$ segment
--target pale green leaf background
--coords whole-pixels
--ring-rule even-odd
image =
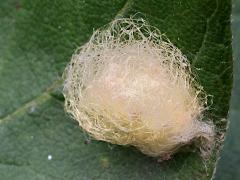
[[[216,180],[228,180],[226,179],[234,180],[238,180],[240,177],[240,133],[239,129],[240,125],[240,0],[233,0],[232,3],[232,8],[233,6],[231,20],[232,21],[231,25],[233,37],[232,48],[233,46],[233,67],[234,65],[233,71],[234,81],[232,91],[231,99],[231,103],[229,111],[229,120],[230,122],[224,143],[224,145],[219,159],[220,159],[217,165],[215,177]]]
[[[197,152],[187,153],[178,153],[170,161],[159,163],[156,159],[145,156],[134,148],[119,146],[93,140],[89,141],[89,137],[81,131],[77,123],[64,112],[63,105],[64,100],[61,91],[61,76],[75,49],[86,42],[92,34],[93,30],[110,22],[114,19],[134,15],[144,18],[152,25],[158,28],[187,56],[200,83],[208,94],[213,95],[211,109],[206,114],[206,118],[212,119],[216,124],[217,132],[221,132],[225,127],[221,120],[227,116],[232,80],[232,62],[230,20],[231,2],[227,0],[104,0],[100,1],[94,0],[0,0],[0,7],[0,180],[38,180],[117,179],[187,179],[210,179],[215,165],[216,152],[209,161],[204,163]]]

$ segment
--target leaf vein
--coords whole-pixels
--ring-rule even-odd
[[[192,65],[195,66],[196,62],[197,62],[200,55],[202,51],[207,40],[209,30],[210,22],[215,15],[218,10],[219,5],[218,0],[216,0],[216,7],[210,16],[207,18],[206,23],[206,28],[201,44],[198,51],[196,53],[194,58],[192,62]]]

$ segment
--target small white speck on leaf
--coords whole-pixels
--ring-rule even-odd
[[[48,155],[47,159],[48,157],[48,160],[52,160],[52,155]]]

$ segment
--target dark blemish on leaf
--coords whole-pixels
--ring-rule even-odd
[[[84,139],[84,144],[87,145],[88,145],[92,142],[91,141],[90,139],[86,139],[85,141]]]
[[[20,1],[16,1],[14,4],[14,5],[16,9],[17,10],[21,9],[22,6],[21,5]]]

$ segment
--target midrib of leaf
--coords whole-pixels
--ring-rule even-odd
[[[18,115],[24,113],[33,106],[38,106],[45,103],[47,101],[51,99],[55,99],[57,100],[53,95],[52,97],[51,92],[61,86],[63,82],[63,79],[57,79],[57,80],[53,82],[50,86],[46,88],[47,89],[37,96],[34,97],[28,101],[24,103],[13,111],[5,115],[4,117],[0,118],[0,124],[5,121],[7,121],[13,119]],[[133,1],[135,0],[126,0],[125,4],[123,6],[116,14],[112,20],[123,17],[126,14],[133,4]]]

